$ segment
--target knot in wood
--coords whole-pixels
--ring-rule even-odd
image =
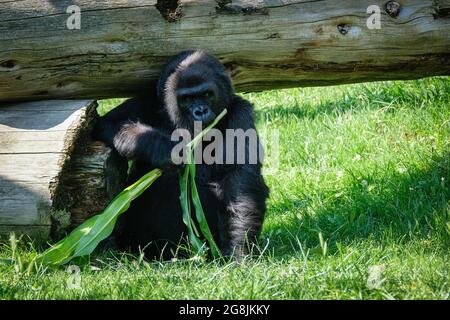
[[[6,61],[5,61],[0,64],[2,67],[7,68],[14,68],[15,64],[14,61],[10,60]]]
[[[339,24],[337,27],[339,32],[344,35],[346,35],[349,31],[351,27],[350,25],[346,24]]]
[[[399,14],[401,9],[401,5],[398,2],[394,1],[390,1],[386,3],[385,8],[386,12],[390,15],[389,16],[396,18]]]

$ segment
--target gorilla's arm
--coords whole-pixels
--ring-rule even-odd
[[[171,141],[169,136],[150,126],[139,122],[131,122],[123,125],[117,135],[116,134],[113,141],[115,149],[123,156],[127,158],[141,161],[149,165],[163,169],[166,169],[172,165],[171,160],[171,153],[172,149],[175,145],[175,143]]]
[[[227,220],[223,225],[227,228],[224,239],[223,251],[225,255],[229,255],[233,254],[238,258],[250,252],[253,244],[256,243],[257,239],[260,234],[264,218],[265,206],[265,202],[268,195],[268,190],[261,176],[248,167],[244,166],[227,175],[222,187],[224,191],[223,200],[226,205],[227,217],[223,217]]]
[[[222,199],[226,206],[227,216],[223,217],[225,221],[224,225],[227,229],[223,249],[226,255],[233,254],[238,258],[247,253],[260,234],[264,218],[265,206],[265,202],[269,192],[261,175],[261,163],[252,164],[248,163],[249,155],[248,145],[246,142],[246,158],[247,160],[245,164],[235,164],[222,181],[220,185],[220,189],[222,193]],[[249,129],[255,129],[254,123],[252,115],[253,107],[250,103],[236,96],[231,105],[228,120],[227,129],[242,129],[245,131]],[[257,152],[255,149],[251,152]]]
[[[154,112],[152,109],[151,100],[140,98],[132,98],[117,107],[104,116],[100,118],[94,130],[94,138],[104,142],[109,146],[114,149],[122,156],[131,159],[141,161],[150,165],[164,169],[169,165],[171,152],[174,145],[169,136],[156,129],[150,125],[152,121],[150,113],[147,109]]]
[[[93,131],[93,136],[95,140],[99,140],[105,142],[109,147],[114,148],[114,139],[120,131],[124,124],[138,121],[144,117],[142,101],[136,98],[132,98],[127,100],[107,113],[105,116],[100,117]]]

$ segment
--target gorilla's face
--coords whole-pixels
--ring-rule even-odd
[[[195,121],[198,121],[202,123],[203,128],[212,122],[229,104],[234,93],[231,81],[222,64],[215,58],[201,51],[189,51],[181,54],[168,64],[162,73],[159,86],[160,93],[164,100],[164,104],[170,118],[175,126],[192,129]]]
[[[189,117],[193,121],[199,121],[206,125],[210,124],[223,109],[218,102],[217,88],[212,81],[205,82],[204,79],[192,78],[187,79],[179,79],[181,80],[176,91],[178,106],[185,117]]]

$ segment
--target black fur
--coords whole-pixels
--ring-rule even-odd
[[[185,241],[186,228],[183,223],[180,204],[179,169],[170,160],[171,151],[176,142],[170,141],[170,135],[175,128],[185,128],[192,130],[193,121],[190,113],[178,106],[176,98],[178,90],[207,86],[213,88],[214,96],[208,105],[214,117],[226,107],[229,113],[215,127],[223,132],[227,129],[246,129],[255,128],[252,115],[253,107],[249,102],[235,95],[231,81],[222,65],[217,59],[201,51],[186,51],[173,58],[164,68],[156,87],[151,89],[146,95],[128,100],[101,118],[95,131],[96,137],[115,149],[123,156],[135,160],[135,165],[130,175],[129,184],[154,168],[162,168],[165,172],[146,192],[133,202],[129,210],[123,216],[123,229],[118,238],[120,247],[134,250],[143,249],[148,258],[172,258],[178,244]],[[203,208],[215,240],[224,254],[239,257],[249,252],[249,246],[255,243],[260,233],[264,218],[268,189],[261,174],[261,162],[254,164],[198,164],[196,180]]]

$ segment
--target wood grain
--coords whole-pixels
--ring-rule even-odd
[[[0,235],[5,235],[13,231],[27,234],[34,238],[47,237],[51,234],[55,237],[59,237],[67,230],[79,224],[85,219],[103,209],[114,195],[118,193],[122,187],[126,169],[122,160],[101,143],[92,141],[90,137],[90,131],[97,117],[95,102],[90,100],[80,101],[51,101],[11,104],[1,109],[0,116]]]
[[[129,96],[146,88],[156,79],[163,63],[171,56],[185,49],[200,48],[216,55],[226,65],[239,91],[252,91],[277,88],[317,85],[328,85],[389,79],[412,79],[434,75],[450,75],[450,0],[398,0],[401,6],[398,16],[391,16],[385,10],[386,0],[282,0],[259,0],[255,1],[231,0],[181,0],[178,8],[167,9],[173,1],[156,0],[119,0],[103,1],[81,0],[75,2],[81,9],[81,30],[69,30],[65,24],[70,15],[66,11],[72,0],[0,0],[0,101],[33,100],[52,98],[95,98]],[[367,26],[367,9],[371,4],[381,7],[381,29],[370,30]]]

